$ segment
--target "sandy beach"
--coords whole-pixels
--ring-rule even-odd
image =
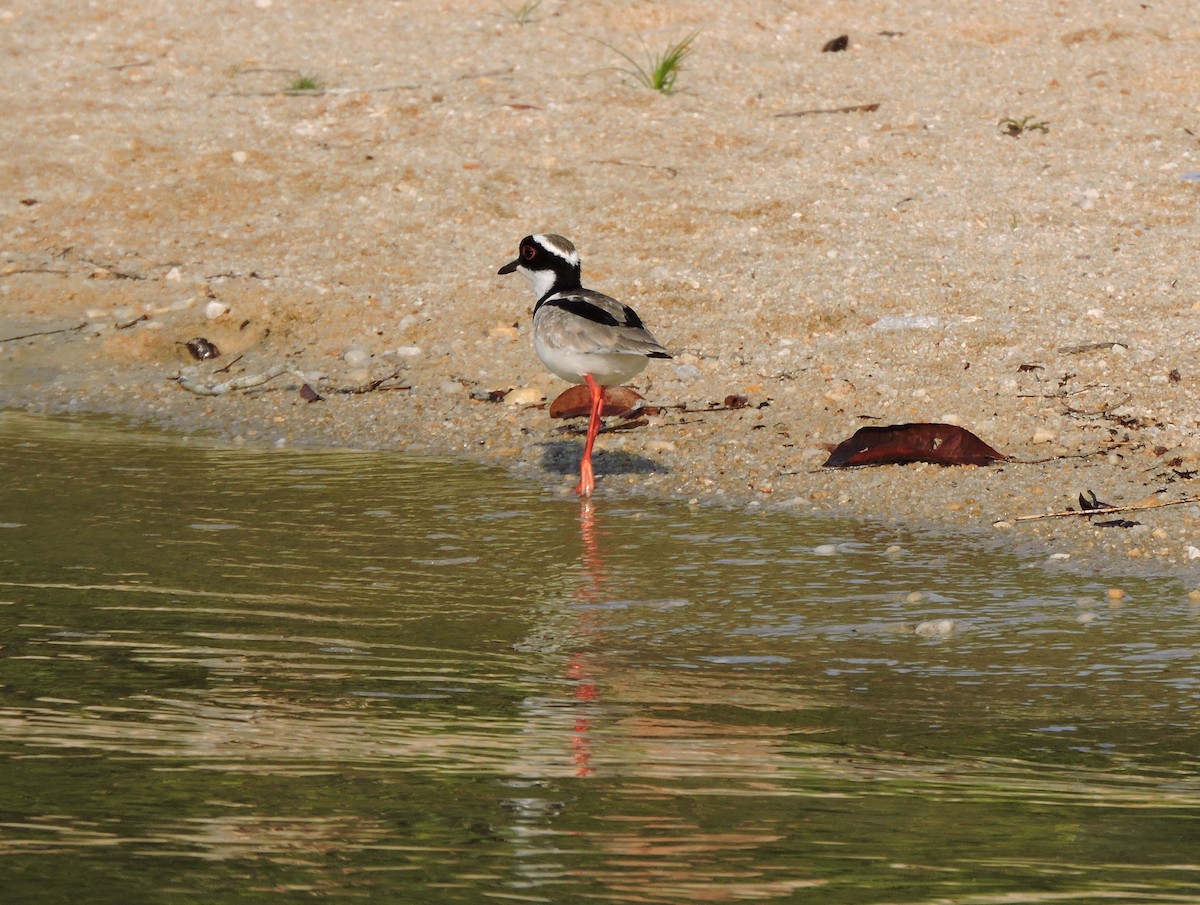
[[[839,513],[962,531],[966,544],[996,540],[1078,569],[1178,573],[1200,592],[1200,503],[1160,506],[1200,497],[1200,308],[1197,212],[1200,201],[1200,27],[1189,4],[1004,3],[554,2],[320,4],[309,0],[241,0],[200,11],[193,4],[148,0],[120,6],[18,2],[0,6],[0,98],[0,409],[112,413],[243,443],[394,450],[466,457],[570,493],[583,440],[541,406],[567,387],[542,369],[529,334],[533,297],[520,277],[496,275],[526,233],[561,232],[581,251],[584,283],[629,303],[676,357],[652,363],[633,384],[656,410],[642,425],[600,436],[597,495],[644,495],[808,513]],[[960,424],[1015,461],[979,468],[920,464],[839,470],[821,468],[830,447],[864,426],[927,421]],[[696,32],[672,94],[643,87],[628,69]],[[1133,527],[1099,527],[1083,518],[1015,519],[1074,508],[1083,492],[1120,507]],[[200,397],[175,378],[206,386],[275,369],[283,373],[259,387]],[[197,362],[183,343],[203,336],[221,355]],[[840,34],[850,37],[844,52],[821,51]],[[324,398],[310,402],[299,390],[306,381]]]

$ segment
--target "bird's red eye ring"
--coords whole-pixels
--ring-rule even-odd
[[[528,244],[521,247],[521,257],[528,261],[532,261],[536,257],[537,251],[533,245]]]

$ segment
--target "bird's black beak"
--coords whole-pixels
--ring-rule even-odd
[[[519,258],[505,265],[499,269],[498,274],[508,274],[513,272],[521,265],[521,260]]]

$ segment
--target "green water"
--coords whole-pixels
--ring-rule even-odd
[[[0,415],[0,902],[274,902],[322,899],[399,902],[770,902],[835,903],[1200,902],[1200,614],[1176,581],[1128,580],[1120,606],[1103,600],[1108,585],[947,537],[740,511],[703,511],[672,503],[597,499],[592,507],[555,499],[496,470],[380,454],[308,453],[215,448],[96,423]]]

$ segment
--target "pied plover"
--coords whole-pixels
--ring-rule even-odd
[[[574,384],[586,383],[590,392],[590,417],[576,493],[588,497],[595,487],[591,455],[600,426],[604,400],[604,387],[621,385],[642,371],[649,358],[671,359],[671,355],[654,337],[630,307],[606,295],[581,287],[581,260],[572,242],[556,234],[533,234],[520,241],[518,257],[498,270],[500,274],[521,273],[529,282],[538,299],[533,313],[533,334],[536,353],[550,372]]]

